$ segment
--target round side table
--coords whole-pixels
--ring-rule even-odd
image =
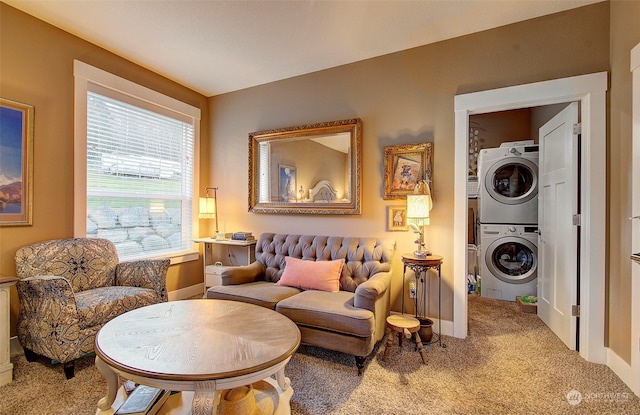
[[[426,274],[430,269],[436,270],[438,274],[438,332],[437,334],[440,347],[447,347],[442,343],[441,328],[441,301],[442,283],[441,266],[443,262],[443,257],[438,255],[430,255],[425,258],[416,258],[413,253],[402,254],[402,261],[404,265],[403,270],[403,277],[402,286],[404,291],[404,285],[406,270],[408,268],[412,270],[416,275],[417,280],[419,274],[425,274],[421,277],[423,294],[426,296],[427,281]],[[402,309],[402,313],[404,313],[404,292],[401,296]],[[416,308],[416,317],[427,317],[418,315],[418,311]],[[419,284],[416,284],[416,288],[418,288]]]

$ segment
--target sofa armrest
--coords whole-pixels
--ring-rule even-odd
[[[366,281],[360,284],[356,289],[354,299],[354,306],[357,308],[363,308],[375,312],[376,308],[376,302],[379,298],[383,297],[387,290],[389,289],[391,280],[391,272],[380,272],[375,274]]]
[[[116,268],[116,274],[115,285],[147,288],[155,290],[159,298],[163,301],[168,301],[168,296],[166,286],[166,276],[170,263],[169,258],[162,258],[160,259],[150,259],[129,261],[119,263]]]
[[[221,285],[225,286],[228,285],[237,285],[257,281],[263,279],[265,268],[260,262],[256,261],[249,265],[228,268],[221,273]]]

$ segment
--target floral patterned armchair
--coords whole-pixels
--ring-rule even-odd
[[[139,260],[119,263],[117,252],[113,243],[105,239],[91,238],[74,238],[39,242],[22,248],[17,251],[15,259],[19,280],[16,285],[20,303],[20,309],[17,325],[17,334],[28,361],[33,361],[39,354],[63,364],[67,379],[74,377],[74,360],[94,351],[95,335],[106,322],[125,312],[151,304],[167,301],[166,274],[170,263],[169,259]]]

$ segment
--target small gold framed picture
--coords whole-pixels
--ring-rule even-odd
[[[400,205],[396,206],[388,206],[388,231],[404,231],[408,230],[406,216],[406,205]]]

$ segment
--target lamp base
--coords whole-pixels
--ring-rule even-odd
[[[425,259],[431,254],[429,253],[431,252],[419,250],[421,251],[414,251],[413,255],[414,255],[415,258],[424,259]]]

